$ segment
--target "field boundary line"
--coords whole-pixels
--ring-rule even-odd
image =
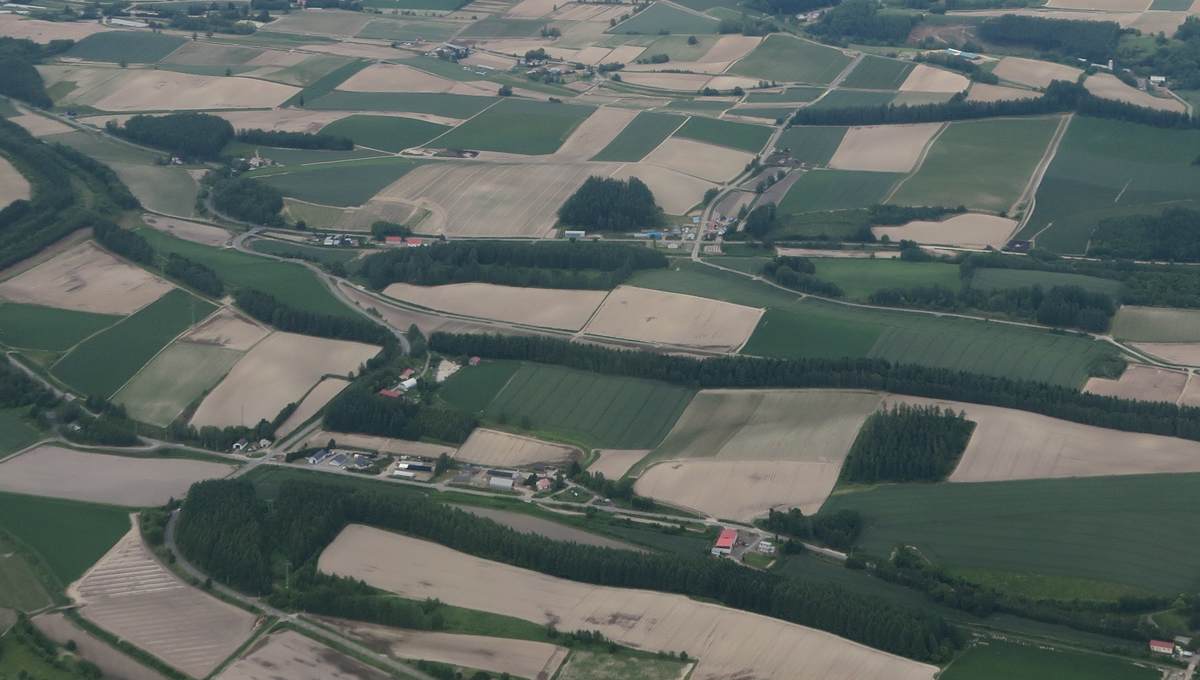
[[[428,141],[421,145],[421,148],[428,148],[430,144],[460,127],[489,110],[505,99],[504,97],[498,97],[497,100],[480,111],[476,114],[466,119],[462,120],[462,122],[455,126],[450,127],[447,131]]]
[[[1027,204],[1026,213],[1016,228],[1013,233],[1019,233],[1032,215],[1036,202],[1036,193],[1044,176],[1057,153],[1074,116],[1073,112],[1061,117],[1053,136],[1047,148],[1024,189],[1009,209],[1010,215],[1022,202]]]
[[[912,170],[903,178],[896,183],[880,202],[884,204],[888,203],[904,184],[918,173],[926,160],[929,153],[936,142],[949,127],[951,122],[944,122],[941,126],[929,140],[923,148]],[[839,142],[839,149],[841,145]]]

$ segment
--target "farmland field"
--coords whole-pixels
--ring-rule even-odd
[[[654,3],[628,20],[620,23],[610,29],[610,33],[650,35],[663,34],[716,34],[720,22],[717,19],[688,12],[663,3]]]
[[[638,162],[665,140],[687,120],[681,116],[648,112],[640,112],[615,139],[591,159],[593,161]]]
[[[832,82],[853,60],[839,50],[775,33],[767,37],[759,47],[731,67],[727,73],[781,82],[797,82],[826,85]]]
[[[113,402],[125,405],[131,418],[166,428],[187,407],[216,385],[243,356],[242,352],[215,346],[185,342],[177,342],[170,345],[146,365],[112,397]]]
[[[337,121],[328,125],[321,130],[321,134],[350,137],[357,145],[396,153],[408,148],[419,146],[451,129],[447,126],[403,117],[354,115]]]
[[[489,519],[520,532],[536,534],[558,541],[573,541],[583,545],[589,545],[646,552],[631,544],[606,538],[593,533],[525,512],[512,511],[466,505],[454,505],[459,509],[471,514]]]
[[[585,325],[608,295],[606,291],[565,290],[507,286],[473,282],[432,286],[420,286],[403,283],[390,284],[382,293],[388,297],[425,308],[463,315],[556,329],[579,330]]]
[[[257,173],[252,176],[279,189],[283,195],[305,201],[325,205],[347,207],[363,205],[378,193],[410,172],[421,166],[421,162],[406,158],[385,157],[280,169],[280,172]]]
[[[350,384],[348,380],[333,377],[324,379],[309,391],[292,414],[279,427],[276,434],[280,437],[287,436],[312,418],[346,387]]]
[[[24,557],[16,551],[14,547],[0,539],[0,589],[0,607],[17,611],[32,612],[52,604],[50,597],[39,579]],[[5,626],[10,624],[0,623]]]
[[[86,61],[103,62],[156,63],[188,42],[184,37],[151,32],[115,31],[91,35],[79,41],[67,52],[65,56]]]
[[[1191,343],[1200,342],[1200,311],[1192,310],[1126,306],[1121,306],[1113,320],[1112,335],[1120,340],[1153,343]]]
[[[338,248],[313,246],[270,239],[256,239],[246,244],[256,252],[275,255],[282,257],[304,259],[318,262],[329,265],[336,263],[345,264],[358,257],[364,251],[351,248]]]
[[[770,356],[788,358],[834,358],[846,356],[866,356],[882,334],[888,327],[882,324],[845,319],[826,318],[783,309],[767,309],[754,332],[742,350],[742,354],[753,356]]]
[[[453,456],[457,460],[484,465],[528,466],[538,463],[564,463],[581,457],[577,449],[532,438],[484,428],[476,428]]]
[[[753,331],[762,313],[761,309],[698,298],[688,299],[672,293],[621,285],[606,297],[583,331],[589,335],[632,340],[642,342],[732,351],[741,347]]]
[[[729,111],[730,115],[735,115],[745,117],[761,118],[770,121],[789,118],[795,111],[795,107],[747,107],[745,108],[736,108]]]
[[[498,100],[492,97],[440,93],[364,92],[347,92],[335,90],[328,95],[306,102],[306,109],[319,110],[372,111],[421,113],[453,118],[466,119],[477,114]]]
[[[4,493],[0,493],[0,528],[14,536],[36,554],[62,587],[77,579],[109,550],[130,528],[127,509],[68,500]]]
[[[1156,680],[1163,675],[1158,669],[1137,665],[1126,659],[1066,649],[1049,649],[1042,645],[996,639],[980,639],[950,665],[940,676],[941,680],[1006,680],[1019,677],[1026,680]]]
[[[754,154],[760,153],[772,134],[772,129],[764,126],[726,121],[697,116],[689,118],[687,122],[674,133],[674,137],[681,137],[737,149]]]
[[[117,258],[93,242],[87,241],[58,254],[53,258],[0,283],[0,297],[8,301],[106,315],[130,315],[159,299],[174,289],[170,284],[142,269]]]
[[[872,56],[866,56],[840,85],[849,88],[888,90],[894,90],[900,87],[913,69],[913,63]]]
[[[778,93],[772,92],[768,93],[764,92],[749,93],[744,101],[749,104],[782,103],[806,103],[814,100],[824,92],[824,88],[796,86],[788,88]]]
[[[896,96],[895,92],[834,90],[809,106],[814,109],[874,107],[884,106],[890,103]]]
[[[60,360],[52,369],[53,374],[83,394],[110,397],[174,338],[196,322],[202,320],[216,309],[213,305],[177,288],[128,318],[82,343]]]
[[[471,412],[483,412],[520,369],[522,365],[518,362],[500,361],[484,361],[477,366],[464,368],[445,382],[438,392],[439,397],[454,407]]]
[[[184,169],[132,164],[109,161],[109,164],[131,191],[143,204],[147,209],[169,215],[187,218],[193,216],[199,185]]]
[[[10,347],[56,351],[65,351],[89,336],[120,321],[122,317],[116,315],[92,313],[26,304],[6,303],[0,305],[0,342]]]
[[[524,364],[484,411],[490,418],[507,417],[509,422],[518,423],[527,418],[536,429],[558,431],[586,439],[599,448],[652,448],[665,436],[693,396],[693,390],[646,380],[605,376],[555,366]]]
[[[897,182],[905,176],[901,173],[874,172],[841,170],[806,171],[791,187],[778,206],[780,214],[795,214],[799,213],[863,208],[880,202]]]
[[[581,650],[576,650],[558,677],[558,680],[593,680],[599,678],[621,678],[625,680],[674,680],[684,675],[687,669],[687,663],[675,659],[638,656],[617,655]]]
[[[907,262],[897,259],[812,258],[812,262],[816,267],[816,275],[819,279],[837,284],[850,299],[864,300],[872,293],[883,288],[907,288],[936,285],[957,292],[961,287],[958,267],[952,264]]]
[[[1057,575],[1123,583],[1162,593],[1177,593],[1200,586],[1200,546],[1172,539],[1200,519],[1200,512],[1192,501],[1200,487],[1200,473],[1176,474],[929,485],[887,485],[865,491],[832,495],[822,511],[856,509],[862,513],[866,529],[859,544],[872,554],[887,554],[899,541],[917,547],[924,556],[941,566],[982,568],[1012,572]]]
[[[28,414],[28,409],[0,409],[0,457],[4,456],[33,444],[40,438],[40,433],[24,419]]]
[[[931,142],[943,130],[943,123],[928,123],[926,124],[853,127],[848,130],[834,155],[828,163],[830,168],[848,170],[908,173],[914,170]]]
[[[1045,152],[1059,124],[1059,118],[991,120],[953,123],[938,137],[915,175],[903,183],[888,202],[899,205],[932,206],[942,205],[951,206],[964,205],[972,209],[995,211],[1009,211],[1021,196]],[[970,158],[971,170],[964,171],[963,161]]]
[[[591,107],[569,104],[548,104],[522,100],[504,99],[467,122],[455,128],[438,140],[438,148],[455,148],[537,155],[554,153],[578,125],[595,110]]]
[[[833,126],[811,127],[796,126],[789,128],[782,133],[777,144],[778,148],[788,149],[791,157],[802,162],[822,166],[826,165],[837,150],[849,128]]]
[[[1100,292],[1111,296],[1119,300],[1123,289],[1123,284],[1119,281],[1076,274],[1030,270],[980,268],[974,270],[971,282],[973,288],[987,290],[1027,287],[1040,284],[1046,290],[1054,286],[1077,286],[1093,292]]]
[[[922,244],[947,245],[977,249],[991,248],[998,250],[1005,246],[1018,224],[1016,220],[989,214],[968,212],[955,215],[939,221],[914,221],[901,226],[870,226],[873,235],[881,240],[886,235],[893,242],[912,240]]]

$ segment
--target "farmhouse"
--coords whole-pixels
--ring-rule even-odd
[[[1150,651],[1154,653],[1173,655],[1175,650],[1175,646],[1173,642],[1168,642],[1157,640],[1151,640],[1149,643]]]
[[[730,555],[737,539],[738,533],[736,529],[723,529],[720,534],[715,545],[712,549],[711,554],[719,556]]]

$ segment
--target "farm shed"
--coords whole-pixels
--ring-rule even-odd
[[[417,380],[413,378],[409,378],[402,381],[399,386],[402,390],[406,391],[413,388],[417,386]]]
[[[336,454],[329,463],[330,466],[334,466],[336,467],[341,466],[348,460],[348,456],[345,454]]]
[[[407,479],[415,479],[415,473],[402,470],[397,470],[393,472],[392,476],[396,478]]]
[[[307,459],[310,464],[318,464],[324,461],[330,456],[331,452],[326,449],[322,449]]]
[[[1151,640],[1149,644],[1151,652],[1170,655],[1174,655],[1175,646],[1173,642],[1168,642],[1157,640]]]
[[[379,391],[381,395],[392,398],[398,398],[402,395],[400,393],[393,390],[387,389],[383,389]]]
[[[720,534],[715,545],[711,551],[713,555],[728,555],[731,553],[738,536],[737,530],[733,529],[723,529]]]
[[[514,472],[498,470],[488,470],[487,473],[490,476],[494,477],[509,478],[513,478],[515,474]]]
[[[481,357],[476,356],[472,356],[469,360],[469,366],[478,366],[481,362]]]
[[[513,491],[514,484],[514,480],[510,478],[496,477],[492,477],[489,481],[489,487],[498,489]]]

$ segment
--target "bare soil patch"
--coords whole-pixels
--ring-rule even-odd
[[[431,309],[469,316],[557,329],[580,330],[609,294],[603,291],[583,291],[513,287],[482,283],[467,283],[428,287],[397,283],[387,287],[384,292],[386,296]]]
[[[286,630],[273,633],[253,645],[246,654],[232,663],[217,678],[222,680],[389,680],[393,676],[334,650],[294,631]]]
[[[536,463],[562,463],[582,459],[582,453],[576,448],[548,442],[534,438],[483,428],[476,428],[453,456],[458,460],[474,464],[516,467],[531,466]]]
[[[39,43],[46,44],[53,40],[65,39],[80,40],[95,33],[106,32],[114,29],[92,22],[53,22],[26,18],[17,14],[0,15],[0,36],[29,39]]]
[[[31,184],[7,160],[0,156],[0,208],[6,207],[14,201],[19,200],[29,200]]]
[[[564,580],[459,553],[439,545],[354,524],[343,531],[319,558],[322,571],[365,579],[371,585],[412,598],[436,597],[449,604],[513,616],[543,625],[554,624],[561,630],[598,629],[607,639],[650,651],[703,650],[692,678],[710,680],[721,678],[791,678],[797,680],[930,680],[938,668],[890,655],[819,631],[754,614],[691,600],[683,596],[637,590],[600,587]]]
[[[601,63],[607,63],[606,60],[613,50],[611,48],[596,46],[590,46],[582,49],[573,57],[577,61],[589,65],[597,65]]]
[[[453,447],[435,444],[374,436],[317,430],[306,438],[305,446],[318,447],[325,447],[331,438],[336,440],[338,447],[374,451],[384,454],[419,456],[436,458],[443,453],[453,457],[456,451]]]
[[[1033,87],[1046,87],[1054,80],[1066,80],[1072,82],[1076,81],[1081,71],[1075,68],[1064,65],[1010,56],[1002,59],[995,67],[992,72],[1000,78]]]
[[[639,477],[635,487],[637,493],[674,505],[694,510],[714,518],[748,521],[767,514],[770,509],[800,508],[806,516],[819,510],[836,483],[841,467],[840,463],[765,461],[688,460],[666,462],[653,466]]]
[[[61,613],[43,613],[31,619],[35,626],[55,642],[65,645],[72,640],[76,643],[76,653],[84,659],[98,665],[106,677],[116,680],[166,680],[164,676],[137,662],[110,646],[77,627]]]
[[[158,299],[173,288],[170,284],[139,268],[126,263],[89,241],[76,246],[46,262],[0,284],[0,297],[11,302],[27,303],[80,311],[111,314],[130,314]]]
[[[74,128],[45,116],[31,113],[7,119],[19,125],[28,131],[31,135],[41,138],[49,135],[72,132]]]
[[[189,586],[162,565],[142,540],[136,522],[130,532],[78,581],[69,587],[67,593],[73,601],[81,605],[80,613],[103,628],[156,656],[172,666],[196,678],[206,677],[248,638],[256,620],[255,615],[219,600]]]
[[[247,351],[264,338],[271,334],[270,330],[243,316],[228,306],[219,310],[178,339],[182,342],[210,345],[241,351]]]
[[[715,182],[726,182],[736,177],[753,158],[754,154],[688,139],[671,137],[667,139],[643,159],[642,163],[656,165],[683,173],[700,177]]]
[[[440,93],[449,91],[456,83],[452,81],[405,65],[384,63],[376,63],[357,73],[338,86],[338,90],[357,92],[407,92]]]
[[[135,77],[95,104],[96,108],[107,111],[118,111],[268,108],[279,104],[298,92],[298,88],[286,85],[247,78],[205,76],[166,71],[149,70],[139,72]]]
[[[607,479],[621,479],[630,468],[651,452],[647,449],[633,450],[604,449],[599,451],[599,458],[586,469],[593,474],[598,472],[604,474]]]
[[[639,112],[633,110],[608,107],[601,107],[580,124],[554,155],[555,159],[578,161],[585,161],[598,153],[620,134]]]
[[[183,497],[192,483],[206,479],[225,477],[237,468],[232,465],[185,459],[136,458],[77,451],[51,445],[44,445],[0,463],[0,490],[12,493],[53,497],[133,507],[161,506],[170,499]]]
[[[568,541],[586,545],[632,550],[642,552],[646,551],[626,543],[602,537],[549,520],[520,513],[494,509],[462,505],[454,505],[459,509],[474,515],[490,519],[502,525],[523,533],[531,533],[558,541]]]
[[[198,427],[208,425],[225,426],[245,423],[252,426],[262,419],[271,420],[289,403],[298,401],[326,375],[345,375],[376,354],[380,348],[372,345],[279,332],[275,332],[257,344],[237,363],[229,374],[203,401],[191,421]]]
[[[734,351],[744,344],[756,326],[763,310],[710,299],[620,285],[609,295],[584,330],[586,334],[645,342],[730,351]]]
[[[314,134],[327,125],[352,113],[344,111],[311,111],[300,109],[274,109],[269,111],[230,111],[216,114],[230,122],[236,130],[259,128],[269,130],[296,132],[304,132]]]
[[[276,434],[280,437],[286,437],[311,418],[330,401],[349,385],[348,381],[338,378],[327,378],[318,383],[300,403],[295,412],[281,425]]]
[[[740,87],[744,89],[750,89],[756,87],[761,80],[742,76],[722,76],[713,77],[705,86],[719,90],[730,90],[736,87]],[[720,62],[724,65],[729,62]]]
[[[928,66],[924,64],[917,64],[913,71],[909,74],[898,90],[903,91],[930,92],[959,92],[967,89],[970,82],[966,77],[960,74]]]
[[[209,225],[178,219],[147,215],[143,215],[143,222],[160,231],[190,242],[211,246],[221,246],[233,238],[233,234],[225,229]]]
[[[1088,380],[1083,391],[1090,393],[1127,399],[1176,403],[1182,394],[1189,375],[1181,371],[1164,369],[1138,364],[1134,364],[1129,366],[1118,380],[1092,377]]]
[[[500,327],[481,322],[464,321],[410,310],[382,301],[369,295],[364,292],[345,283],[340,283],[340,289],[354,302],[364,309],[375,309],[385,321],[396,328],[408,328],[415,323],[425,336],[437,331],[453,333],[494,333],[516,335],[528,335],[505,327]]]
[[[915,125],[861,127],[850,127],[829,163],[829,167],[835,169],[909,173],[916,167],[926,146],[942,127],[941,122]]]
[[[966,213],[957,215],[942,221],[917,221],[894,227],[872,227],[872,233],[878,238],[886,235],[894,242],[904,239],[911,240],[924,244],[945,245],[970,248],[985,248],[989,246],[999,249],[1006,245],[1018,222],[1014,220],[986,214]]]
[[[703,88],[710,81],[711,75],[703,74],[655,73],[631,72],[622,76],[622,80],[631,84],[660,89],[680,91],[697,91]],[[639,52],[645,48],[638,48]],[[609,55],[610,60],[613,55]]]
[[[713,182],[676,171],[643,162],[620,165],[609,176],[619,179],[638,178],[650,188],[658,205],[662,207],[666,213],[673,215],[683,215],[701,202],[705,191],[714,186]]]
[[[1004,86],[979,83],[973,83],[967,97],[968,101],[977,101],[990,102],[1008,100],[1033,99],[1041,95],[1037,92]]]
[[[1188,366],[1200,366],[1200,343],[1130,343],[1134,348],[1165,360],[1171,363]]]
[[[1169,111],[1181,112],[1185,110],[1184,105],[1177,100],[1169,98],[1160,98],[1127,85],[1110,73],[1097,73],[1087,78],[1083,83],[1089,92],[1098,97],[1112,99],[1140,106]]]

